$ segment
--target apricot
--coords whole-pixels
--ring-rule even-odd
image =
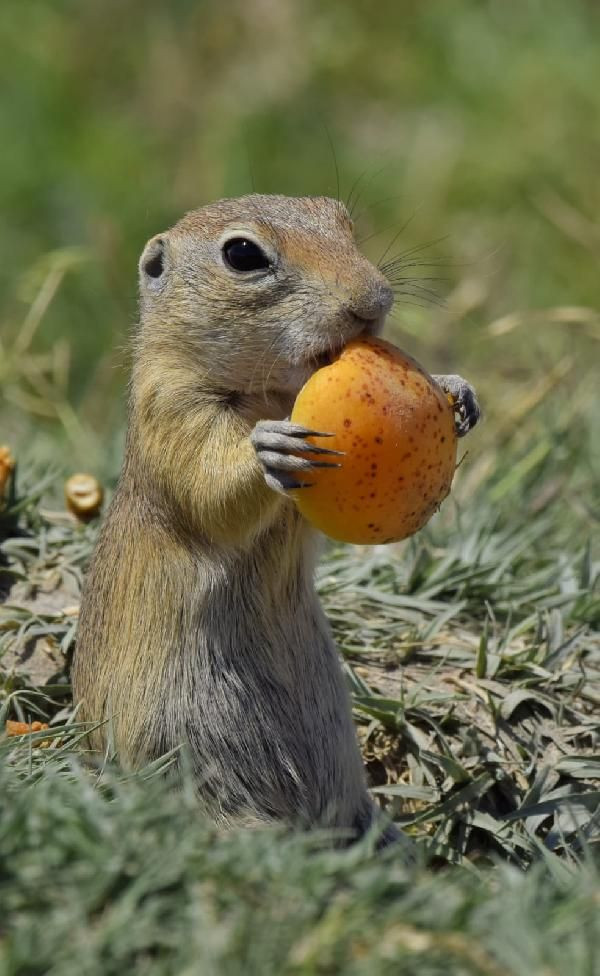
[[[453,405],[437,383],[414,359],[384,340],[369,337],[351,341],[333,362],[315,372],[298,394],[290,420],[333,436],[307,438],[313,444],[344,452],[338,468],[318,468],[304,476],[310,487],[296,489],[292,494],[299,510],[316,527],[335,540],[361,544],[387,543],[403,539],[421,529],[449,493],[456,465],[457,442]]]

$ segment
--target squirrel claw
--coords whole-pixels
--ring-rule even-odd
[[[313,445],[304,438],[315,436],[334,436],[312,430],[286,420],[280,421],[267,420],[258,422],[250,435],[250,439],[260,463],[263,468],[267,485],[274,490],[284,494],[294,489],[311,487],[311,483],[302,480],[302,475],[317,468],[340,468],[339,462],[303,457],[304,452],[320,455],[342,456],[344,452],[329,449]]]
[[[298,436],[303,438],[308,436],[329,437],[336,436],[331,432],[324,432],[314,430],[287,420],[279,421],[269,421],[258,422],[266,429],[272,429],[277,432],[284,432],[288,436]]]
[[[456,432],[458,437],[463,437],[476,425],[481,416],[481,410],[474,389],[468,382],[458,375],[454,374],[435,376],[433,378],[438,384],[452,399],[455,412],[457,416],[456,423]]]
[[[265,481],[268,487],[281,494],[285,494],[296,489],[304,489],[312,487],[312,483],[308,482],[304,482],[299,480],[291,474],[284,472],[269,473],[265,470]]]
[[[258,450],[257,452],[259,459],[265,468],[274,468],[280,470],[293,471],[310,470],[314,468],[336,468],[340,467],[340,463],[310,459],[272,450]]]

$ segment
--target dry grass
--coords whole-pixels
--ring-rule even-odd
[[[331,548],[320,569],[318,586],[347,669],[372,788],[410,835],[426,840],[429,851],[448,861],[501,856],[524,867],[541,847],[573,856],[598,837],[600,660],[598,572],[584,524],[576,509],[566,518],[562,505],[537,502],[541,493],[550,496],[544,481],[545,456],[537,454],[537,466],[513,464],[521,474],[517,485],[498,493],[504,474],[489,479],[444,523],[439,516],[432,529],[401,545],[365,549]],[[40,508],[43,481],[11,496],[2,512],[4,601],[0,606],[0,660],[4,717],[47,718],[59,725],[71,719],[67,663],[75,640],[80,583],[95,537],[95,526],[80,526],[64,512]],[[517,491],[522,504],[518,514],[511,499]],[[552,481],[568,474],[553,466]]]

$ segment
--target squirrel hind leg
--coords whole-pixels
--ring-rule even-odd
[[[357,834],[356,841],[360,841],[369,835],[377,852],[382,851],[393,846],[407,863],[414,863],[416,859],[416,850],[414,841],[398,828],[376,804],[371,802],[367,807],[360,811],[356,818],[353,826]]]

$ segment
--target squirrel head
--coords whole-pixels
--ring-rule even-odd
[[[240,198],[222,200],[185,215],[172,229],[149,240],[139,263],[141,321],[137,349],[168,362],[170,372],[178,366],[197,375],[206,391],[295,395],[311,373],[329,360],[349,341],[361,333],[378,334],[394,297],[386,278],[358,250],[353,239],[351,220],[343,203],[326,197],[291,198],[283,196],[254,194]]]

